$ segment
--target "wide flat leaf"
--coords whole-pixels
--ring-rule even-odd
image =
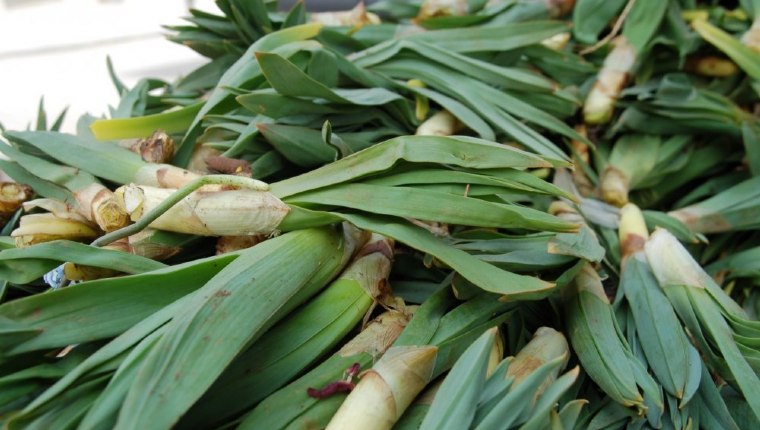
[[[314,167],[334,161],[338,157],[335,149],[324,143],[322,139],[319,131],[303,127],[293,126],[278,124],[261,124],[257,127],[261,133],[273,147],[287,159],[297,165],[307,167]]]
[[[328,229],[312,229],[292,232],[264,242],[245,251],[204,286],[201,294],[170,322],[166,332],[143,361],[119,414],[116,428],[159,429],[173,425],[211,385],[234,358],[282,317],[317,291],[339,270],[346,259],[344,253],[349,247],[344,245],[338,232]]]
[[[155,131],[160,129],[170,134],[186,131],[195,116],[202,107],[203,103],[194,103],[194,104],[161,113],[131,118],[120,118],[96,120],[90,127],[95,137],[100,140],[106,140],[136,138],[142,138],[150,136]]]
[[[537,230],[568,231],[576,230],[576,226],[553,216],[537,210],[519,206],[494,203],[474,198],[428,190],[420,190],[410,187],[394,186],[392,187],[355,183],[337,185],[324,189],[301,193],[284,199],[285,203],[299,205],[321,205],[329,208],[335,206],[361,210],[370,213],[416,218],[423,220],[480,227],[521,228]]]
[[[341,214],[340,216],[360,228],[376,232],[392,238],[413,248],[430,254],[456,271],[463,277],[484,290],[497,294],[503,295],[505,300],[533,299],[543,297],[552,292],[554,285],[534,277],[517,275],[500,269],[495,266],[482,261],[465,252],[449,246],[426,230],[406,223],[401,223],[391,219],[358,215]]]
[[[510,147],[475,138],[462,136],[450,137],[426,136],[401,136],[373,146],[318,169],[289,179],[271,184],[271,192],[281,199],[299,193],[353,180],[365,176],[386,171],[402,160],[415,163],[437,163],[476,169],[508,167],[518,169],[565,165],[560,161],[550,160]]]
[[[474,131],[481,139],[492,141],[496,139],[492,128],[472,110],[455,99],[443,94],[427,88],[408,87],[410,91],[428,98],[434,101],[440,105],[459,120],[466,126]]]
[[[530,116],[534,119],[547,119],[546,114],[532,115],[539,111],[534,108],[527,113],[510,106],[509,100],[502,100],[509,95],[504,94],[499,99],[501,93],[475,79],[463,75],[447,67],[423,62],[416,59],[402,58],[390,60],[374,68],[379,71],[398,78],[407,79],[420,79],[426,84],[466,105],[485,120],[523,145],[544,156],[561,160],[567,159],[566,155],[548,139],[520,121],[511,113],[504,109],[505,105],[510,111]],[[554,121],[553,127],[562,127],[555,118],[548,121]],[[493,97],[497,97],[500,104],[494,102]]]
[[[86,140],[70,134],[38,131],[13,132],[9,131],[4,133],[9,139],[19,141],[34,147],[69,166],[81,169],[98,177],[121,184],[125,184],[132,181],[138,169],[146,164],[138,154],[109,142],[100,143]]]
[[[519,384],[512,384],[507,394],[485,407],[479,407],[473,425],[474,430],[486,430],[506,428],[520,424],[520,418],[533,409],[536,392],[543,383],[550,378],[564,366],[565,357],[558,357],[539,366]]]
[[[630,10],[629,14],[626,18],[623,25],[622,34],[626,41],[632,45],[636,54],[642,53],[653,38],[664,18],[668,5],[669,1],[660,1],[656,2],[638,2],[634,3]]]
[[[193,297],[191,293],[160,309],[142,320],[97,350],[41,394],[24,408],[24,413],[32,411],[54,400],[62,393],[94,374],[116,370],[127,354],[146,337],[161,330],[162,326],[173,318]]]
[[[155,344],[164,333],[166,325],[149,335],[130,351],[119,364],[118,368],[110,379],[107,386],[101,391],[93,404],[84,416],[79,428],[91,430],[112,428],[116,422],[119,409],[125,398],[131,383],[135,378],[142,362]]]
[[[567,313],[565,318],[572,346],[585,370],[604,392],[617,402],[627,407],[636,406],[639,410],[643,409],[643,397],[639,391],[634,367],[635,363],[631,361],[630,347],[620,335],[612,307],[604,295],[601,282],[588,264],[570,287]],[[592,287],[594,292],[588,290]],[[584,281],[584,285],[578,284]]]
[[[63,187],[72,192],[79,191],[92,184],[98,182],[95,177],[80,169],[67,166],[62,166],[22,152],[9,145],[0,145],[0,151],[10,159],[17,163],[28,172],[33,172],[36,177]]]
[[[116,336],[159,309],[200,287],[220,270],[236,258],[237,254],[233,253],[183,264],[141,274],[86,282],[44,294],[39,294],[8,302],[0,306],[0,317],[5,317],[34,330],[42,330],[38,336],[14,346],[6,353],[13,354],[36,350],[63,346]]]
[[[567,30],[567,24],[559,21],[537,21],[512,23],[498,26],[490,26],[437,30],[423,32],[409,35],[404,37],[405,39],[428,42],[443,49],[461,53],[466,53],[488,51],[504,51],[534,44]]]
[[[687,380],[693,364],[690,359],[690,345],[675,312],[657,283],[656,279],[647,265],[643,255],[635,254],[627,259],[624,263],[620,286],[623,290],[630,305],[643,351],[651,368],[663,388],[678,399],[685,398]]]
[[[28,283],[40,277],[63,262],[70,262],[80,265],[97,267],[109,269],[129,274],[137,274],[160,269],[168,267],[164,264],[144,257],[121,251],[93,247],[75,242],[61,240],[42,243],[25,248],[7,249],[0,252],[0,278],[15,283],[21,284]]]
[[[520,426],[520,430],[539,430],[545,427],[546,423],[550,422],[550,416],[554,413],[555,407],[561,396],[565,394],[572,386],[576,381],[580,372],[580,368],[576,367],[561,376],[542,392],[531,414],[532,416],[524,425]]]
[[[545,194],[572,199],[571,195],[560,188],[543,180],[528,172],[512,169],[489,170],[484,172],[473,171],[467,172],[450,169],[420,168],[407,171],[397,168],[392,171],[389,175],[381,176],[362,181],[365,184],[371,184],[391,186],[429,184],[457,184],[486,185],[503,188],[505,193],[519,191],[528,193]]]
[[[38,195],[47,198],[52,198],[69,203],[74,203],[75,199],[71,192],[63,187],[51,182],[42,179],[34,175],[17,163],[6,160],[0,159],[0,169],[15,181],[21,183],[31,186]],[[0,141],[1,146],[6,144]]]
[[[702,323],[725,360],[730,370],[732,378],[746,399],[755,416],[760,420],[760,379],[740,351],[732,336],[732,331],[705,291],[686,286],[679,287],[689,289],[690,299],[700,317]],[[673,287],[665,286],[666,293]]]
[[[307,100],[292,96],[286,96],[276,92],[270,88],[266,88],[253,91],[249,93],[237,96],[236,100],[244,107],[255,113],[277,119],[285,117],[307,113],[313,115],[320,115],[343,112],[340,106],[330,105],[322,103],[318,103],[313,100]]]

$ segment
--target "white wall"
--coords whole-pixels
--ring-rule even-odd
[[[119,76],[130,86],[142,77],[151,76],[170,80],[193,69],[204,61],[197,53],[164,39],[162,25],[181,23],[180,17],[186,15],[188,3],[212,12],[216,8],[211,0],[0,0],[0,122],[8,129],[23,128],[36,117],[37,102],[43,96],[50,117],[69,105],[65,130],[72,131],[79,116],[86,111],[96,115],[107,112],[107,105],[116,103],[118,98],[107,74],[106,56],[110,55]]]

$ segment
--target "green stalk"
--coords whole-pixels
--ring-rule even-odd
[[[663,403],[658,386],[633,354],[628,343],[622,336],[609,301],[603,289],[600,277],[588,263],[581,271],[567,290],[566,322],[572,346],[585,370],[604,392],[621,405],[635,408],[639,416],[647,413],[647,404],[652,404],[662,410]],[[639,390],[641,386],[644,396]]]
[[[393,299],[387,286],[387,278],[390,272],[393,242],[379,235],[375,235],[359,250],[353,262],[327,288],[288,318],[271,329],[228,368],[180,422],[179,428],[213,427],[253,406],[296,376],[332,348],[354,328],[371,309],[374,302],[393,306]]]
[[[342,430],[356,427],[371,430],[390,430],[414,399],[432,379],[433,371],[439,348],[432,346],[394,346],[388,350],[372,368],[363,374],[360,381],[344,401],[327,426],[326,430]]]
[[[666,230],[659,229],[655,232],[647,243],[645,250],[648,261],[660,285],[699,347],[706,362],[725,379],[729,381],[743,394],[755,416],[760,420],[760,380],[757,375],[758,367],[755,350],[750,345],[756,343],[750,339],[760,337],[760,328],[755,321],[750,321],[742,309],[707,275],[684,247]]]
[[[644,54],[666,14],[669,0],[653,2],[649,1],[636,1],[630,9],[630,13],[625,19],[622,35],[617,37],[613,41],[613,48],[607,56],[594,84],[586,99],[583,112],[586,124],[604,124],[610,121],[614,112],[614,104],[641,60],[640,56]]]
[[[687,335],[678,319],[676,313],[658,284],[646,260],[644,247],[649,236],[642,212],[634,205],[629,203],[621,209],[621,218],[619,233],[623,258],[620,285],[630,306],[635,324],[635,328],[645,357],[654,375],[666,391],[680,401],[682,405],[686,405],[695,393],[699,385],[699,378],[701,366],[698,352],[689,342]]]
[[[196,179],[175,192],[163,200],[153,209],[141,217],[138,221],[131,225],[103,236],[94,241],[91,246],[101,246],[106,245],[120,239],[140,232],[166,212],[194,191],[205,185],[225,185],[245,188],[258,191],[267,191],[270,187],[263,182],[253,179],[239,176],[229,175],[208,175]]]
[[[409,315],[400,312],[392,311],[383,314],[372,322],[358,335],[342,347],[337,353],[297,380],[266,398],[249,414],[244,419],[238,428],[242,430],[251,429],[281,429],[296,426],[300,423],[325,426],[345,398],[345,394],[339,394],[323,399],[312,398],[307,395],[307,388],[320,388],[341,379],[345,371],[355,363],[359,363],[361,369],[370,367],[376,358],[387,350],[403,330],[409,319]]]
[[[167,331],[146,356],[120,410],[116,429],[162,429],[174,425],[216,380],[237,356],[260,337],[264,332],[313,295],[341,270],[356,249],[356,238],[350,230],[346,230],[345,238],[335,229],[310,229],[289,233],[267,241],[247,250],[210,280],[193,299],[169,324]]]

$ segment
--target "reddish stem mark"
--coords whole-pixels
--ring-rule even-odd
[[[319,389],[312,388],[308,388],[307,393],[310,397],[320,399],[326,398],[338,393],[349,392],[354,388],[355,384],[351,382],[341,381],[337,381],[329,384],[323,388]]]
[[[355,386],[353,380],[359,373],[361,366],[359,362],[353,364],[345,371],[343,380],[333,382],[320,389],[310,388],[307,389],[307,393],[309,397],[320,399],[326,398],[339,393],[346,393],[351,391]]]

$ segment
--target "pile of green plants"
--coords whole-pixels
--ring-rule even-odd
[[[167,27],[168,39],[196,51],[208,61],[171,83],[148,77],[129,87],[108,67],[121,100],[104,119],[83,115],[73,133],[62,133],[63,113],[49,125],[42,106],[33,128],[2,131],[0,170],[11,179],[0,186],[0,423],[7,429],[618,429],[752,429],[760,427],[760,87],[760,1],[672,0],[386,0],[340,12],[310,13],[301,1],[285,12],[272,0],[217,0],[217,13],[190,9],[185,25]]]

